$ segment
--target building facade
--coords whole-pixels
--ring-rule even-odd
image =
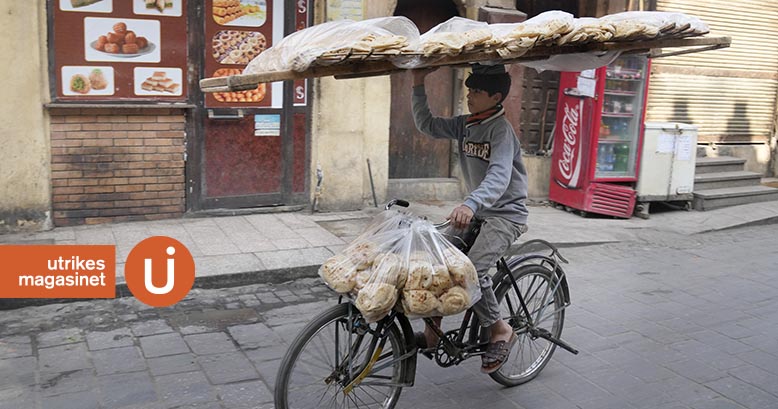
[[[0,130],[5,149],[0,151],[0,231],[38,230],[58,226],[172,218],[197,212],[230,213],[270,208],[280,210],[308,209],[314,201],[318,210],[352,210],[390,196],[411,192],[414,185],[438,198],[462,194],[455,149],[447,142],[432,141],[418,134],[409,119],[409,86],[407,74],[347,80],[325,78],[261,85],[258,89],[236,93],[203,94],[198,87],[198,79],[238,73],[251,58],[287,35],[309,25],[340,18],[362,19],[395,15],[410,17],[423,31],[454,16],[491,21],[519,21],[549,9],[561,9],[579,16],[595,16],[635,9],[677,10],[700,15],[716,34],[733,35],[732,49],[671,58],[653,64],[648,119],[690,122],[700,126],[700,139],[706,150],[736,150],[765,174],[774,173],[776,76],[775,7],[766,4],[762,14],[734,13],[728,18],[717,17],[716,7],[701,10],[686,0],[646,1],[618,1],[380,0],[315,1],[311,0],[172,0],[162,7],[147,8],[143,0],[37,0],[4,5],[0,20],[7,39],[0,47],[9,60],[0,70],[12,82],[3,90]],[[540,73],[513,65],[514,86],[507,104],[510,120],[519,131],[531,176],[529,196],[543,198],[548,184],[547,148],[555,114],[558,73]],[[463,114],[463,70],[440,69],[429,91],[434,94],[433,109],[441,115]]]

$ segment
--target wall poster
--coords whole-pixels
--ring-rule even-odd
[[[327,21],[340,20],[347,20],[362,21],[365,17],[365,7],[366,5],[364,0],[328,0],[326,8],[326,17]]]
[[[246,66],[252,60],[283,37],[283,2],[280,7],[275,7],[273,0],[205,0],[205,70],[204,77],[221,77],[241,74]],[[248,91],[210,93],[205,95],[205,103],[207,107],[274,107],[274,100],[281,100],[282,88],[267,84],[259,84],[257,88]]]
[[[183,101],[187,99],[187,42],[186,0],[55,0],[53,20],[53,53],[56,88],[55,99],[70,101],[162,100]]]

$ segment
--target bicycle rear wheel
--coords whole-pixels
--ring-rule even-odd
[[[512,272],[516,282],[516,288],[508,277],[496,288],[495,294],[500,306],[502,318],[512,326],[518,338],[507,361],[500,369],[489,375],[496,381],[506,386],[515,386],[529,381],[538,375],[550,360],[557,346],[544,338],[537,337],[537,331],[547,331],[555,338],[559,338],[563,329],[565,304],[563,290],[558,278],[550,269],[540,265],[531,264],[520,266]],[[517,292],[517,288],[529,312],[530,320],[522,307]]]
[[[389,409],[395,406],[399,398],[405,373],[405,361],[400,359],[406,348],[400,331],[394,321],[385,324],[381,332],[377,333],[378,324],[367,324],[357,309],[351,303],[344,303],[333,307],[321,314],[305,327],[292,343],[281,363],[275,386],[275,404],[277,409],[344,408],[373,408]],[[366,377],[347,394],[344,390],[361,373],[369,359],[368,353],[372,350],[371,345],[379,345],[382,334],[386,341],[378,359]]]

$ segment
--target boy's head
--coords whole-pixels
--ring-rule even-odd
[[[469,89],[468,96],[468,105],[471,113],[481,112],[503,102],[507,96],[511,85],[511,80],[510,76],[506,71],[504,65],[484,66],[475,64],[471,75],[466,79],[465,84]]]

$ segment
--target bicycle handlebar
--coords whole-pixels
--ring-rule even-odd
[[[388,210],[395,205],[397,205],[403,207],[409,207],[410,203],[408,201],[400,199],[391,199],[385,206],[385,210]]]
[[[408,201],[401,199],[391,199],[385,206],[385,210],[388,210],[395,205],[407,208],[411,205]],[[438,224],[432,224],[438,230],[449,226],[451,222],[449,219],[443,222]]]

